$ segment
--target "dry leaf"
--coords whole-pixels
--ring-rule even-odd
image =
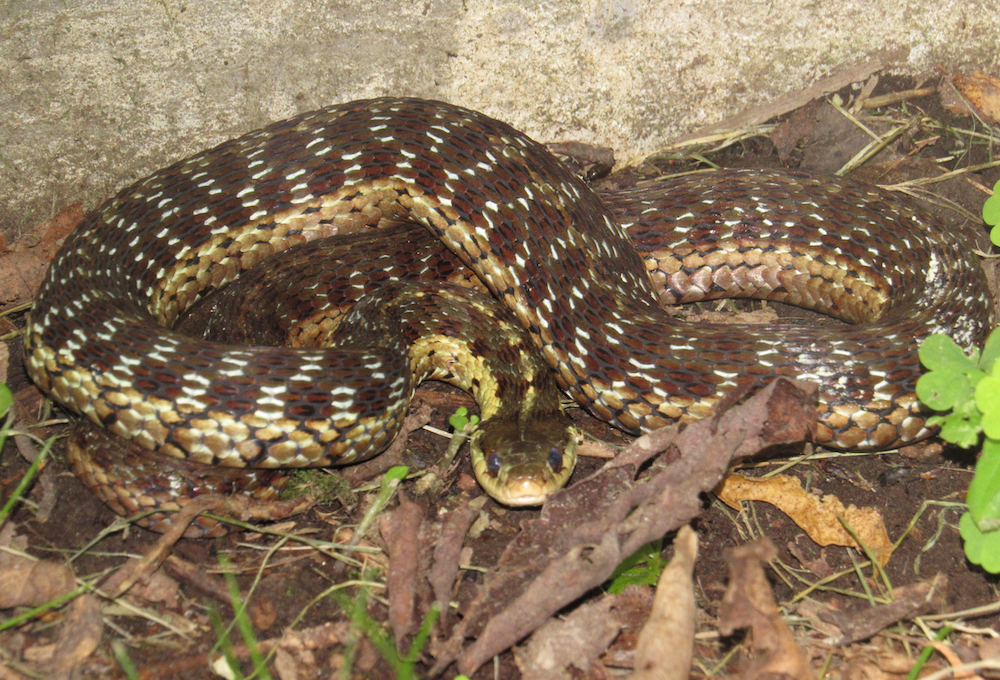
[[[18,239],[7,252],[0,253],[0,303],[17,304],[29,301],[33,298],[47,270],[50,261],[61,243],[83,217],[83,211],[80,204],[73,204]]]
[[[858,508],[852,505],[845,508],[837,496],[829,495],[820,498],[804,490],[797,478],[785,475],[778,475],[765,479],[751,479],[735,473],[728,476],[716,490],[718,497],[730,506],[738,510],[740,501],[753,500],[768,502],[777,507],[787,515],[819,545],[835,545],[861,548],[839,522],[841,517],[853,529],[882,565],[887,564],[893,549],[880,514],[875,508]]]
[[[96,596],[89,594],[84,594],[74,600],[68,608],[66,617],[57,637],[51,662],[51,668],[58,673],[60,677],[68,677],[68,671],[79,668],[83,661],[87,659],[100,643],[103,627],[100,602]]]
[[[719,632],[723,635],[730,635],[738,629],[751,628],[751,634],[748,639],[757,659],[740,675],[747,680],[782,677],[798,680],[816,680],[804,651],[797,645],[791,632],[781,615],[762,564],[775,558],[777,552],[772,542],[765,537],[749,544],[726,550],[724,554],[728,566],[730,582],[719,608]]]
[[[697,534],[687,525],[679,530],[674,542],[675,553],[669,564],[660,575],[652,611],[638,638],[635,653],[635,670],[629,680],[686,680],[690,675],[694,640],[696,609],[692,575],[698,547]]]
[[[591,666],[620,632],[622,626],[617,613],[613,610],[617,601],[617,596],[605,595],[595,601],[583,604],[564,617],[551,619],[534,633],[525,645],[514,648],[515,662],[522,673],[522,680],[547,680],[573,677],[571,667],[585,673],[591,670]]]
[[[72,591],[76,585],[73,572],[67,565],[46,561],[40,561],[12,554],[5,556],[3,565],[0,569],[0,609],[22,606],[38,606]]]
[[[961,93],[978,111],[982,117],[993,123],[1000,122],[1000,80],[989,75],[977,71],[970,75],[957,74],[951,79],[955,86]]]
[[[831,605],[817,612],[817,616],[823,621],[832,623],[839,628],[840,634],[833,636],[835,645],[841,646],[867,639],[902,620],[910,620],[923,614],[940,612],[944,610],[946,600],[945,593],[948,581],[945,574],[939,573],[932,579],[894,589],[892,602],[872,607],[868,603],[842,608]]]
[[[380,517],[379,530],[386,543],[390,559],[387,580],[389,603],[389,621],[395,636],[397,647],[401,647],[404,637],[414,632],[420,626],[416,618],[417,585],[420,566],[420,529],[423,518],[422,509],[415,503],[405,500],[393,511]]]

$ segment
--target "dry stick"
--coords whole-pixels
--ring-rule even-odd
[[[152,549],[141,558],[133,558],[129,560],[102,585],[102,590],[113,598],[119,597],[129,590],[138,580],[146,577],[158,568],[169,553],[174,544],[182,537],[189,526],[201,513],[223,510],[227,503],[227,497],[219,494],[208,494],[191,499],[173,518],[170,527],[158,540]]]
[[[912,99],[934,94],[937,90],[936,85],[922,88],[901,91],[868,98],[862,103],[863,108],[869,109],[880,108],[888,106]]]
[[[466,534],[487,500],[487,496],[480,496],[462,504],[451,512],[445,520],[441,535],[434,549],[432,567],[428,576],[440,613],[439,625],[441,630],[446,630],[451,595],[459,570],[460,556]]]
[[[847,68],[840,72],[820,79],[801,90],[783,95],[767,103],[749,108],[737,115],[726,119],[719,123],[702,128],[677,140],[675,145],[711,132],[740,129],[761,123],[799,108],[813,100],[851,84],[865,80],[872,74],[883,69],[886,62],[878,59],[873,59]]]
[[[411,501],[401,498],[398,507],[380,518],[380,532],[385,542],[389,558],[389,566],[386,580],[389,602],[389,622],[395,637],[397,649],[401,649],[404,638],[414,632],[419,626],[415,619],[415,610],[420,546],[420,527],[423,520],[423,508]]]
[[[310,651],[314,654],[344,643],[349,638],[350,624],[346,622],[332,623],[328,622],[315,627],[296,631],[286,631],[279,637],[256,642],[259,653],[265,654],[278,645],[296,652]],[[145,680],[155,680],[159,678],[175,678],[210,666],[213,657],[206,652],[177,658],[153,665],[148,665],[139,669],[139,677]],[[231,649],[232,655],[239,660],[249,658],[250,654],[246,644],[236,644]]]

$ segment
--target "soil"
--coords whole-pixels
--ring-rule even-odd
[[[349,568],[327,554],[268,535],[238,532],[212,540],[181,539],[172,554],[215,579],[213,595],[169,562],[163,568],[180,586],[179,598],[156,603],[137,596],[131,601],[157,617],[142,616],[121,607],[104,610],[108,626],[96,652],[79,666],[79,677],[116,677],[122,674],[112,655],[112,641],[124,642],[133,663],[148,677],[213,678],[202,657],[220,640],[209,621],[213,611],[226,623],[233,613],[218,576],[224,556],[244,595],[255,583],[250,616],[258,640],[277,638],[289,626],[302,629],[350,619],[331,596],[312,602],[336,583],[364,578],[384,581],[385,555],[368,556],[368,564],[380,570]],[[966,561],[957,527],[974,460],[973,454],[933,439],[896,452],[808,459],[786,470],[816,494],[833,494],[845,504],[878,509],[891,540],[907,534],[884,569],[888,580],[897,587],[947,574],[946,611],[960,611],[996,602],[998,580]],[[701,541],[695,576],[700,633],[693,676],[737,674],[740,662],[725,655],[742,644],[743,636],[717,637],[715,619],[729,577],[725,551],[764,534],[777,546],[779,557],[770,576],[775,596],[793,622],[800,643],[816,655],[820,625],[795,599],[817,577],[806,569],[806,563],[844,574],[804,598],[833,608],[858,606],[875,581],[872,570],[855,567],[864,557],[852,549],[818,546],[785,514],[767,503],[752,503],[739,515],[707,495],[694,525]],[[72,567],[79,578],[91,578],[116,569],[130,556],[148,554],[160,536],[136,527],[91,542],[118,518],[66,470],[58,443],[44,477],[11,518],[34,557],[61,562],[73,555]],[[833,172],[870,139],[829,104],[816,102],[782,118],[797,142],[780,153],[772,137],[754,137],[711,157],[720,166],[802,168]],[[992,160],[987,146],[970,144],[954,130],[970,127],[969,119],[944,110],[935,94],[906,102],[907,111],[941,123],[942,129],[916,128],[863,166],[854,176],[882,185]],[[342,641],[296,657],[303,677],[328,677],[351,655],[355,677],[386,678],[398,676],[369,640],[350,633]],[[464,562],[490,569],[520,530],[523,519],[537,518],[538,510],[510,510],[486,501],[482,525],[466,538]],[[291,531],[327,541],[358,525],[371,503],[373,492],[347,490],[294,519]],[[421,493],[414,481],[403,484],[401,494],[418,505],[424,518],[433,519],[479,495],[467,457],[460,456],[460,464],[429,492]],[[846,673],[852,658],[890,652],[915,657],[910,628],[901,626],[846,648],[825,647],[830,660],[826,673]],[[22,652],[54,636],[51,626],[64,620],[59,609],[0,635],[6,658],[24,663]],[[32,422],[43,402],[23,374],[21,339],[9,337],[8,384],[16,395],[20,423]],[[447,430],[447,416],[472,400],[451,388],[434,385],[422,387],[418,398],[433,405],[432,425]],[[447,442],[421,429],[411,435],[402,460],[415,471],[436,463]],[[965,177],[933,185],[933,189],[978,216],[984,197]],[[0,483],[7,498],[27,468],[13,440],[3,450]],[[521,678],[510,651],[476,671],[474,678]],[[578,410],[572,415],[587,432],[618,446],[630,439]],[[467,602],[485,580],[482,571],[463,570],[456,600]],[[774,468],[806,450],[800,447],[780,457],[741,462],[749,475]],[[382,588],[372,587],[366,611],[381,624],[390,618]],[[911,89],[915,82],[884,78],[874,94]],[[1000,630],[1000,616],[994,613],[971,621],[974,628]],[[803,311],[764,302],[782,315],[823,324]],[[574,479],[582,479],[602,465],[601,459],[584,458]],[[642,173],[674,172],[691,166],[688,161],[643,168]],[[188,635],[173,634],[163,622],[171,620],[196,624]],[[992,187],[1000,175],[996,168],[972,176],[983,187]],[[984,228],[978,223],[962,227],[975,232],[975,247],[988,251]],[[44,522],[34,501],[43,497],[56,499]],[[953,210],[931,206],[950,224],[961,220]],[[65,424],[45,426],[42,437],[67,431]],[[626,648],[636,631],[628,630],[612,649]],[[434,660],[425,656],[416,673],[425,674]],[[741,310],[759,309],[763,303],[739,303]],[[376,533],[362,544],[382,547]],[[608,677],[595,671],[565,677]],[[875,119],[867,121],[879,133],[887,127]],[[988,636],[972,636],[962,644],[971,646]],[[856,93],[848,88],[839,94],[845,102]],[[22,328],[24,316],[12,315],[12,322]],[[355,597],[357,589],[345,587],[346,598]],[[243,641],[235,632],[230,637],[238,647]],[[917,145],[937,134],[936,142]],[[454,666],[443,677],[454,677]]]

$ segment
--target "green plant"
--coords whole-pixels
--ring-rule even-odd
[[[11,391],[7,385],[3,383],[0,383],[0,417],[6,414],[13,404],[13,396]]]
[[[18,485],[0,510],[0,525],[1,527],[30,487],[56,440],[56,436],[42,442],[32,435],[28,435],[42,444],[42,448],[23,476]],[[0,382],[0,436],[0,450],[4,446],[9,436],[22,433],[16,433],[12,430],[13,414],[8,413],[13,404],[13,397],[11,391],[4,383]]]
[[[230,635],[233,628],[239,630],[254,670],[253,677],[268,680],[272,677],[267,668],[267,660],[261,651],[247,609],[247,605],[243,598],[235,577],[229,568],[230,564],[228,556],[224,553],[219,553],[218,558],[234,612],[234,619],[227,626],[214,608],[209,612],[209,618],[217,639],[215,650],[222,651],[223,659],[216,660],[213,664],[213,669],[219,674],[236,679],[244,678]]]
[[[993,186],[993,195],[985,201],[982,212],[984,221],[992,227],[990,236],[991,240],[994,245],[1000,246],[1000,180]]]
[[[656,585],[661,574],[667,563],[662,557],[663,543],[662,539],[657,539],[642,546],[634,553],[619,564],[609,579],[608,590],[614,594],[620,594],[629,585]]]
[[[452,428],[459,433],[463,432],[467,426],[475,427],[479,422],[479,416],[475,415],[469,416],[467,407],[460,407],[449,417],[448,421]]]
[[[924,646],[916,662],[909,672],[907,676],[906,680],[916,680],[926,664],[935,650],[934,646],[929,644]],[[936,635],[934,641],[939,642],[945,639],[951,634],[953,627],[945,625]]]
[[[920,347],[920,360],[928,370],[917,382],[917,396],[928,407],[944,413],[930,417],[929,424],[941,426],[941,438],[966,448],[976,446],[984,434],[982,449],[967,495],[968,512],[961,517],[959,527],[968,559],[991,573],[1000,573],[1000,361],[1000,332],[994,330],[990,335],[981,354],[975,349],[969,357],[946,335],[929,336]]]
[[[349,617],[356,631],[368,638],[382,657],[392,667],[396,680],[411,680],[417,677],[415,666],[428,641],[432,630],[440,614],[437,604],[433,604],[424,619],[420,628],[413,638],[408,651],[404,654],[398,649],[391,635],[377,622],[372,618],[368,611],[368,590],[362,586],[353,599],[341,592],[334,592],[330,594],[334,600]],[[346,654],[347,672],[343,675],[350,677],[351,654]]]

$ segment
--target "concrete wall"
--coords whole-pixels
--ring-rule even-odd
[[[989,0],[517,0],[495,3],[473,0],[264,1],[198,0],[9,0],[0,6],[0,231],[9,238],[67,204],[82,200],[89,209],[108,193],[184,155],[269,122],[333,102],[387,94],[440,98],[486,111],[544,141],[577,140],[612,146],[622,160],[642,155],[683,132],[706,125],[862,61],[878,57],[895,72],[932,72],[937,65],[995,70],[1000,59],[1000,2]]]

